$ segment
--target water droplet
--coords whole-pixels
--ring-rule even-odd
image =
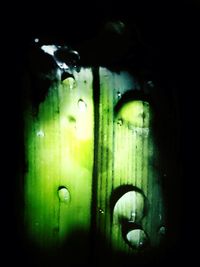
[[[165,235],[166,231],[165,227],[163,226],[161,226],[159,230],[159,234],[161,235]]]
[[[121,96],[121,92],[118,91],[117,94],[118,98],[122,97]]]
[[[123,121],[122,119],[118,119],[117,123],[120,127],[121,125],[122,127]]]
[[[143,217],[144,213],[144,208],[145,202],[144,196],[139,192],[133,191],[133,190],[127,192],[118,199],[114,207],[113,212],[114,220],[112,221],[117,224],[121,222],[121,218],[122,218],[130,222],[135,222],[139,223]]]
[[[153,81],[149,80],[148,82],[147,80],[147,85],[151,88],[155,87],[154,86],[154,85]]]
[[[79,99],[78,104],[79,109],[81,112],[85,112],[87,108],[87,104],[81,99]]]
[[[39,38],[35,38],[34,41],[36,43],[40,42],[39,41]]]
[[[70,199],[70,194],[67,188],[63,186],[60,186],[58,189],[58,193],[59,199],[61,202],[68,203]]]
[[[122,118],[124,122],[132,127],[136,127],[145,128],[149,127],[150,121],[150,110],[149,105],[147,102],[139,100],[133,100],[123,104],[119,111],[118,116],[118,118]]]
[[[143,242],[141,241],[140,240],[139,246],[142,247],[143,246]]]
[[[99,208],[99,213],[104,214],[104,213],[103,209]]]
[[[38,130],[40,131],[37,131],[37,136],[40,137],[44,137],[45,134],[44,133],[42,130]]]
[[[148,240],[148,238],[144,230],[140,229],[136,229],[129,231],[126,236],[127,241],[129,245],[133,248],[135,248],[139,249],[143,247],[147,244]]]

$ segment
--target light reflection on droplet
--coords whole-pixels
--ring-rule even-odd
[[[34,41],[36,43],[40,42],[39,41],[39,38],[35,38]]]
[[[35,134],[39,137],[44,137],[45,134],[44,133],[42,130],[37,131],[37,134]]]
[[[67,70],[69,69],[68,65],[64,62],[61,62],[57,61],[58,66],[62,69]]]
[[[136,213],[137,212],[133,211],[132,210],[129,222],[135,222],[136,217]]]
[[[141,241],[139,244],[140,248],[141,247],[143,246],[143,242]]]
[[[70,199],[70,194],[67,188],[63,186],[61,187],[59,187],[58,192],[58,194],[60,202],[68,203]]]
[[[52,56],[54,56],[54,52],[59,48],[55,45],[42,45],[41,48],[44,52]]]
[[[81,99],[79,99],[78,103],[78,107],[81,112],[85,112],[87,108],[87,104]]]

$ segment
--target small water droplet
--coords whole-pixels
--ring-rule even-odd
[[[36,43],[40,42],[39,41],[39,38],[35,38],[34,41]]]
[[[121,92],[118,91],[117,94],[118,98],[122,97],[121,96]]]
[[[147,80],[147,85],[151,88],[155,87],[154,86],[154,85],[153,81],[149,80],[148,82]]]
[[[99,208],[99,213],[104,214],[104,213],[103,209]]]
[[[67,188],[63,186],[60,186],[58,189],[58,195],[61,202],[68,203],[70,199],[70,194]]]
[[[44,137],[45,134],[44,133],[42,130],[38,130],[40,131],[37,131],[37,136],[40,137]]]
[[[79,110],[82,112],[86,111],[87,107],[87,104],[81,99],[79,99],[78,104]]]
[[[79,73],[81,69],[82,68],[78,65],[76,66],[74,66],[75,71]]]
[[[118,119],[117,122],[117,123],[120,127],[121,125],[122,127],[123,121],[122,119]]]
[[[163,226],[161,226],[159,230],[159,234],[161,235],[165,235],[166,231],[165,227]]]

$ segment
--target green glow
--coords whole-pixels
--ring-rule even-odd
[[[33,240],[41,247],[56,247],[68,238],[75,229],[80,228],[89,233],[90,217],[91,194],[93,161],[93,120],[93,100],[92,78],[91,71],[87,69],[82,69],[76,82],[71,78],[65,80],[61,83],[50,88],[47,96],[44,102],[39,105],[39,113],[37,118],[31,115],[31,111],[26,112],[25,121],[26,125],[25,136],[26,157],[28,170],[25,176],[25,221],[28,235]],[[80,98],[88,108],[84,109],[78,105]],[[87,79],[87,83],[83,82]]]
[[[100,82],[101,86],[100,101],[100,121],[99,148],[98,202],[98,206],[104,210],[104,214],[99,213],[98,217],[98,226],[99,232],[107,238],[108,242],[110,241],[113,251],[122,251],[128,254],[133,253],[137,253],[140,242],[146,243],[147,235],[152,247],[157,247],[160,242],[160,235],[158,232],[160,225],[165,225],[164,206],[162,191],[159,181],[159,169],[154,166],[159,166],[159,151],[155,144],[152,128],[152,109],[148,102],[133,99],[123,104],[115,117],[113,111],[119,100],[119,92],[122,95],[131,88],[136,89],[138,84],[131,76],[124,72],[118,74],[111,72],[104,68],[100,68]],[[113,213],[110,217],[109,203],[108,200],[114,190],[124,185],[131,185],[139,188],[147,199],[148,205],[146,212],[144,209],[144,200],[141,194],[132,191],[128,192],[119,198],[114,207]],[[121,218],[129,222],[137,223],[141,229],[137,231],[131,228],[127,237],[123,237]],[[107,150],[102,149],[102,144],[106,145]],[[130,239],[128,245],[127,238]]]
[[[140,100],[133,100],[123,104],[116,116],[114,112],[115,107],[119,100],[119,91],[121,96],[131,88],[137,89],[137,82],[127,72],[113,73],[104,68],[100,68],[100,101],[99,105],[98,139],[94,145],[94,112],[92,74],[91,69],[82,68],[80,72],[74,74],[76,80],[69,78],[58,84],[51,87],[44,102],[40,104],[38,116],[34,117],[31,112],[31,108],[25,112],[25,153],[27,165],[27,171],[25,175],[25,223],[28,236],[41,248],[57,247],[69,241],[71,234],[82,228],[88,235],[91,224],[91,214],[94,146],[96,147],[97,159],[97,177],[95,177],[97,185],[97,200],[96,229],[111,245],[112,250],[129,253],[134,253],[149,240],[152,247],[158,246],[165,231],[165,217],[163,196],[159,181],[159,151],[155,143],[152,128],[152,108],[147,102]],[[126,192],[116,200],[112,214],[110,208],[110,200],[113,190],[125,185],[131,185],[138,188],[142,193],[137,192],[133,190]],[[129,229],[125,237],[122,234],[121,218],[131,223],[137,223],[141,229]],[[145,210],[144,195],[148,202],[148,211]],[[87,243],[81,250],[89,250]]]

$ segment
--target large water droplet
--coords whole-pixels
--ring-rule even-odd
[[[85,112],[87,108],[87,104],[81,99],[79,99],[78,103],[78,107],[81,112]]]
[[[58,194],[60,202],[67,203],[70,201],[70,194],[67,188],[63,186],[60,186],[58,189]]]
[[[143,231],[145,230],[139,229],[135,229],[130,231],[126,234],[126,238],[128,243],[132,248],[135,248],[139,249],[143,247],[147,244],[148,240],[148,238],[145,232]]]
[[[120,109],[118,114],[118,118],[121,118],[127,126],[131,127],[148,128],[150,124],[151,114],[149,103],[145,101],[135,100],[134,101],[130,101],[126,103],[124,103]]]
[[[144,197],[140,192],[132,191],[128,191],[118,199],[114,207],[113,213],[114,219],[114,224],[116,224],[120,223],[121,218],[123,218],[130,222],[140,222],[144,215],[144,207],[145,203],[144,201]]]

